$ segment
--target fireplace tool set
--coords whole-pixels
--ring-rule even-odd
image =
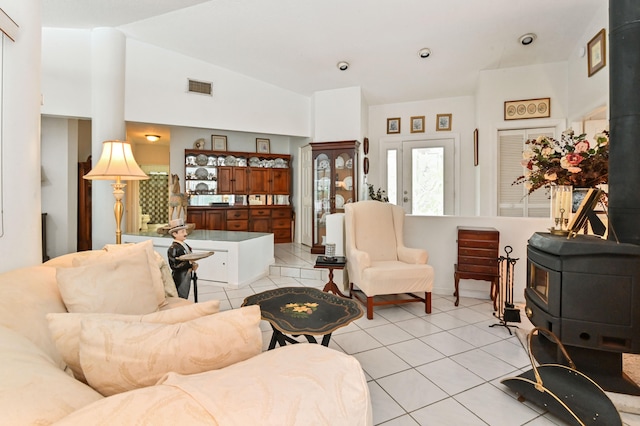
[[[500,284],[500,288],[498,294],[498,312],[493,315],[499,319],[500,323],[490,325],[490,327],[499,326],[503,326],[508,330],[510,335],[513,335],[509,327],[518,327],[515,325],[508,325],[509,322],[521,323],[520,314],[520,310],[513,305],[513,288],[514,270],[515,264],[519,259],[509,257],[513,250],[511,246],[505,246],[506,256],[500,256],[497,260],[499,264]]]

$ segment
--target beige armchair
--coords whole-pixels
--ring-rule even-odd
[[[425,250],[404,247],[403,236],[404,212],[402,208],[392,204],[375,201],[362,201],[345,205],[346,254],[351,294],[367,306],[367,319],[373,319],[373,306],[412,302],[425,302],[425,313],[431,313],[431,294],[434,276],[433,268],[427,264],[428,254]],[[382,295],[397,295],[393,298],[373,298]],[[424,298],[416,294],[424,292]],[[355,292],[354,285],[360,290]]]

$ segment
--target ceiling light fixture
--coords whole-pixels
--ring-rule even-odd
[[[421,48],[418,53],[420,58],[426,58],[430,57],[431,53],[431,50],[428,48]]]
[[[532,33],[526,33],[519,38],[519,42],[523,45],[526,46],[532,44],[536,38],[536,34]]]
[[[345,61],[341,61],[337,63],[337,68],[342,71],[344,71],[348,69],[349,65],[349,63]]]
[[[155,142],[157,141],[162,137],[158,135],[147,134],[146,136],[145,134],[146,139],[150,142]]]

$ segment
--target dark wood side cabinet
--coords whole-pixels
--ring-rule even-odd
[[[499,268],[498,264],[499,236],[499,232],[495,228],[473,227],[457,227],[458,260],[454,267],[455,290],[454,295],[456,297],[455,306],[459,305],[459,279],[471,279],[487,281],[491,282],[490,296],[494,306],[494,310],[497,310],[497,305],[499,286]]]

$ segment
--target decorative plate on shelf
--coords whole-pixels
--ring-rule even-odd
[[[281,158],[276,158],[274,162],[274,167],[277,168],[286,168],[287,166],[285,160]]]
[[[237,160],[234,156],[230,155],[226,157],[224,163],[225,166],[234,166],[237,164]]]
[[[204,166],[208,164],[209,161],[207,156],[204,154],[198,154],[195,161],[196,161],[196,164],[200,166]]]
[[[335,197],[335,207],[338,209],[342,209],[344,205],[344,199],[341,195],[337,194]]]
[[[318,165],[318,168],[321,169],[328,169],[330,166],[330,164],[328,160],[321,160]]]
[[[195,175],[197,179],[208,179],[209,175],[209,172],[204,168],[199,168],[195,170]]]
[[[207,184],[203,183],[198,183],[195,189],[198,191],[207,191],[209,190],[209,186]]]
[[[347,159],[346,166],[348,169],[352,169],[353,163],[353,159],[350,158],[348,161]]]
[[[195,149],[202,150],[200,149],[205,149],[205,145],[206,143],[204,138],[200,138],[194,142],[193,147]]]
[[[250,167],[260,167],[260,159],[257,157],[251,157],[248,163]]]
[[[350,175],[343,180],[344,186],[346,190],[352,190],[353,186],[352,182],[352,178]]]
[[[338,156],[335,161],[335,165],[336,169],[343,169],[345,165],[345,162],[343,157],[342,156]]]

